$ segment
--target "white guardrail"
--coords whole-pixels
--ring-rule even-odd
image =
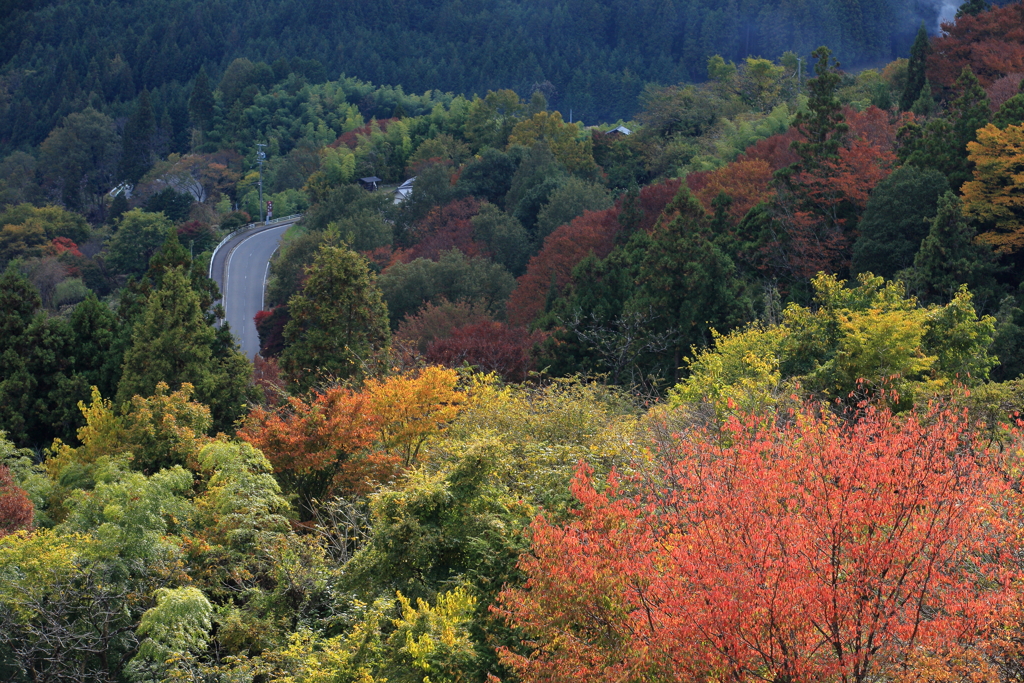
[[[286,222],[295,220],[301,218],[303,214],[293,214],[272,221],[254,222],[240,227],[226,235],[216,247],[211,257],[208,272],[208,277],[212,278],[214,265],[217,254],[222,247],[234,238],[257,227],[266,228]]]

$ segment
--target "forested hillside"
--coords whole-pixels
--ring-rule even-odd
[[[553,106],[589,121],[628,118],[636,112],[635,99],[646,83],[704,79],[704,61],[714,53],[736,61],[750,55],[776,59],[788,50],[803,56],[825,43],[846,63],[875,65],[905,55],[920,21],[937,30],[935,3],[918,0],[863,0],[856,2],[657,0],[531,0],[524,2],[484,0],[387,0],[341,3],[276,0],[257,5],[231,0],[174,0],[170,2],[103,0],[87,3],[5,0],[0,14],[0,152],[40,143],[61,118],[88,105],[116,118],[127,116],[129,103],[144,89],[152,92],[159,122],[166,112],[174,152],[187,149],[187,95],[200,67],[217,79],[236,57],[271,64],[275,73],[260,74],[260,86],[286,75],[296,59],[304,60],[298,72],[315,84],[343,74],[378,84],[401,86],[407,92],[439,91],[483,95],[489,90],[512,89],[527,97],[535,85],[544,84]]]
[[[0,160],[0,680],[22,683],[265,683],[831,682],[1020,681],[1024,657],[1024,3],[963,2],[938,36],[923,9],[847,2],[714,5],[666,0],[660,4],[402,3],[262,9],[194,5],[4,4],[8,60],[0,106],[13,107]],[[277,215],[298,214],[272,259],[247,273],[266,285],[255,358],[239,352],[209,268],[217,244],[261,228],[263,196]],[[878,62],[874,68],[846,68],[837,58]]]

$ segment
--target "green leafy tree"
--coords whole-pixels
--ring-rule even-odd
[[[136,633],[141,639],[138,653],[127,666],[127,673],[132,680],[145,681],[161,678],[178,667],[176,662],[204,652],[209,641],[212,625],[213,607],[202,591],[194,587],[160,588],[155,593],[156,605],[143,614]]]
[[[379,282],[387,307],[393,328],[406,316],[414,313],[427,302],[439,303],[442,299],[452,302],[467,301],[481,304],[490,314],[500,318],[504,317],[505,304],[515,285],[515,280],[504,267],[485,258],[469,258],[460,251],[453,250],[443,253],[438,261],[416,259],[407,264],[397,263],[390,267],[381,275]]]
[[[570,177],[563,185],[552,191],[544,205],[537,214],[536,240],[539,243],[559,226],[567,223],[587,211],[600,211],[611,207],[612,199],[608,190],[600,185],[575,177]]]
[[[518,220],[502,211],[496,206],[487,202],[480,204],[480,212],[471,219],[474,229],[474,239],[486,244],[492,255],[493,260],[507,269],[512,276],[517,277],[525,272],[527,262],[531,254],[531,243],[527,232]]]
[[[75,210],[84,210],[101,206],[103,195],[115,184],[117,165],[120,149],[120,141],[113,119],[90,107],[78,113],[69,114],[47,137],[40,147],[40,168],[46,184],[60,197],[68,208]]]
[[[297,388],[305,389],[327,378],[344,379],[362,376],[363,365],[389,346],[388,308],[365,259],[354,252],[343,248],[323,246],[307,272],[308,277],[301,291],[288,301],[291,318],[284,330],[285,347],[279,364]]]
[[[166,241],[167,235],[172,226],[168,218],[161,213],[151,213],[136,208],[124,213],[108,246],[108,262],[112,268],[121,273],[139,276],[146,272],[151,258]]]

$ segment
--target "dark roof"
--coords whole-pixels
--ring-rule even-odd
[[[382,182],[382,179],[375,176],[371,176],[373,177],[368,177],[360,178],[360,182],[369,183]]]

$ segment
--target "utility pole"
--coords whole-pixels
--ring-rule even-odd
[[[259,179],[258,183],[259,197],[260,222],[264,222],[264,208],[262,196],[262,169],[266,156],[265,152],[262,149],[268,145],[261,143],[257,143],[256,145],[258,149],[257,156],[257,162],[259,169]]]

